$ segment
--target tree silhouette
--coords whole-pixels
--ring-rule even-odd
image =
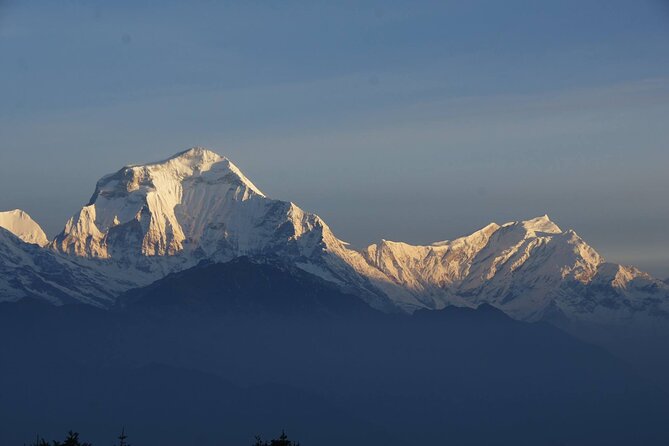
[[[131,446],[130,444],[126,442],[126,441],[128,437],[125,433],[125,429],[123,428],[122,427],[122,431],[119,437],[118,438],[119,442],[118,446]]]
[[[44,439],[39,437],[32,443],[28,446],[92,446],[92,443],[80,442],[78,432],[69,431],[65,440],[61,442],[54,440],[51,443]],[[273,439],[268,442],[262,440],[260,436],[256,436],[254,446],[300,446],[299,442],[294,442],[290,440],[283,429],[278,439]],[[119,442],[117,446],[132,446],[127,441],[128,437],[125,432],[125,428],[123,428],[118,438]]]
[[[274,439],[269,442],[265,441],[263,442],[260,436],[255,436],[255,442],[253,446],[300,446],[299,443],[293,442],[289,440],[287,435],[282,429],[282,432],[278,439]]]
[[[91,443],[81,443],[79,440],[79,433],[71,431],[69,431],[67,436],[65,440],[62,444],[62,446],[88,446],[92,446]],[[61,446],[61,445],[56,445],[54,442],[54,446]]]
[[[50,443],[44,439],[39,437],[39,435],[38,435],[36,440],[28,446],[51,446],[51,443]]]
[[[61,442],[54,440],[50,443],[44,439],[38,437],[36,441],[29,446],[92,446],[92,443],[80,442],[78,432],[69,431],[65,440]]]

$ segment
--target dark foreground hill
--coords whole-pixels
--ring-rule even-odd
[[[250,445],[255,434],[271,435],[285,427],[306,446],[440,444],[469,445],[564,445],[667,444],[669,408],[667,396],[632,373],[624,363],[547,325],[516,322],[491,307],[420,312],[412,316],[381,314],[315,277],[289,268],[241,259],[227,264],[204,265],[166,278],[146,288],[126,293],[118,310],[110,312],[83,306],[53,307],[33,301],[0,305],[0,383],[0,445],[23,444],[39,434],[50,439],[72,428],[97,445],[109,443],[122,425],[132,433],[133,445]]]

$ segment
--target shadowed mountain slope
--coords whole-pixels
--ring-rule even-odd
[[[548,325],[516,322],[487,304],[477,310],[451,307],[438,311],[418,311],[413,316],[375,312],[323,280],[287,267],[241,259],[222,265],[201,265],[126,294],[124,306],[112,312],[76,305],[55,307],[31,301],[0,305],[0,355],[7,359],[0,370],[1,381],[15,383],[5,389],[0,406],[4,421],[0,442],[31,439],[43,424],[58,433],[75,426],[92,439],[108,437],[122,424],[133,428],[147,446],[193,443],[209,446],[248,437],[263,429],[285,427],[305,444],[336,445],[342,437],[357,445],[453,443],[458,445],[529,444],[623,445],[633,443],[662,444],[668,436],[669,401],[664,393],[636,376],[626,365],[598,348],[583,343]],[[178,283],[198,283],[196,292]]]

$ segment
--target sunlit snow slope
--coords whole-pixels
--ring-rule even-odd
[[[412,292],[428,308],[439,308],[449,304],[468,306],[490,303],[516,318],[526,320],[536,320],[551,317],[565,317],[583,320],[603,320],[625,323],[631,318],[666,317],[669,310],[669,286],[634,268],[608,263],[572,230],[563,231],[546,216],[526,221],[506,223],[500,226],[494,223],[468,236],[427,246],[414,246],[397,242],[384,241],[366,248],[365,257],[374,266],[381,270],[395,283]]]
[[[500,225],[493,223],[470,235],[454,240],[419,246],[383,240],[358,252],[336,237],[322,219],[301,209],[293,203],[268,198],[229,160],[203,148],[193,148],[160,162],[126,167],[100,180],[89,203],[68,221],[63,231],[49,244],[51,254],[95,270],[99,276],[89,281],[109,290],[145,285],[169,273],[194,266],[203,261],[223,262],[242,256],[288,262],[360,296],[379,309],[411,311],[421,308],[441,308],[448,305],[473,306],[489,302],[517,319],[534,320],[554,318],[624,324],[637,319],[665,320],[669,309],[669,286],[633,268],[608,263],[573,231],[563,231],[546,216]],[[105,294],[97,304],[106,305],[110,298]]]
[[[48,240],[46,235],[40,226],[24,211],[17,209],[10,211],[0,212],[0,228],[6,229],[25,242],[44,246],[48,244]]]

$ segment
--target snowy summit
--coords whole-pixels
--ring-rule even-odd
[[[48,244],[48,240],[46,235],[40,226],[24,211],[17,209],[12,211],[0,212],[0,227],[9,231],[22,240],[27,243],[36,244],[40,246],[44,246]]]
[[[620,324],[634,318],[669,316],[669,286],[631,267],[608,263],[572,230],[564,231],[546,215],[523,221],[490,224],[467,236],[420,246],[385,240],[357,251],[336,236],[322,219],[299,208],[295,203],[268,198],[228,159],[198,146],[156,163],[128,166],[99,180],[90,201],[68,220],[62,232],[39,254],[49,259],[30,267],[36,252],[13,245],[14,258],[25,258],[22,274],[32,267],[29,285],[41,280],[55,280],[38,268],[52,261],[68,271],[70,276],[85,277],[85,289],[72,283],[48,283],[61,294],[30,290],[0,278],[0,289],[13,298],[35,293],[52,301],[65,302],[71,297],[105,307],[113,303],[113,295],[133,287],[144,286],[168,274],[197,265],[200,261],[224,262],[242,256],[291,264],[357,295],[376,308],[392,311],[399,309],[409,312],[422,308],[437,309],[451,305],[475,307],[486,302],[520,320],[565,319]],[[0,224],[26,242],[46,246],[46,236],[24,212],[0,213]],[[0,260],[0,269],[11,271],[11,260]],[[104,297],[96,297],[96,288],[105,290]]]
[[[261,191],[246,178],[239,169],[226,158],[204,148],[192,148],[160,162],[145,165],[129,166],[102,178],[98,183],[90,202],[68,221],[62,233],[56,239],[53,246],[65,253],[94,258],[109,258],[115,255],[127,255],[135,253],[148,256],[176,254],[184,249],[184,245],[207,236],[208,224],[225,214],[232,202],[244,202],[256,196],[264,197]],[[140,241],[139,245],[132,246],[133,241]]]

